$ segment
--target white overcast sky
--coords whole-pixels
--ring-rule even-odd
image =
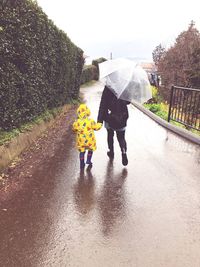
[[[167,47],[171,45],[177,36],[183,31],[187,29],[190,22],[194,19],[196,27],[200,30],[200,0],[166,0],[168,1],[157,0],[98,0],[37,0],[38,4],[48,16],[60,29],[64,30],[72,41],[78,46],[83,49],[85,54],[93,58],[103,56],[109,58],[111,51],[114,57],[123,57],[143,58],[151,61],[153,49],[160,43]]]

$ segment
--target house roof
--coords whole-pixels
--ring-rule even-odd
[[[152,72],[156,71],[156,67],[154,63],[152,62],[141,62],[140,65],[142,68],[148,72]]]

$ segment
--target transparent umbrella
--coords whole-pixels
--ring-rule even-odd
[[[117,98],[131,102],[136,101],[140,103],[143,103],[152,98],[152,95],[150,85],[146,71],[140,66],[136,65],[136,63],[130,60],[122,58],[118,58],[120,59],[109,60],[99,64],[100,78],[111,91],[115,94]]]

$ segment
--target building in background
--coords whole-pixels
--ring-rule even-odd
[[[161,85],[161,80],[160,75],[158,75],[156,66],[155,65],[153,62],[141,62],[140,65],[143,69],[147,72],[149,80],[151,85],[158,87]]]

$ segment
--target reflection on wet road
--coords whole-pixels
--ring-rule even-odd
[[[115,158],[112,163],[107,159],[106,133],[105,128],[96,133],[98,150],[94,153],[92,170],[80,174],[78,153],[75,147],[75,140],[73,134],[69,133],[50,162],[44,162],[44,167],[35,173],[35,179],[26,191],[22,192],[10,202],[6,212],[1,210],[0,231],[1,240],[0,251],[0,266],[39,266],[108,267],[112,266],[159,267],[200,267],[200,259],[200,152],[199,147],[164,129],[133,107],[129,107],[130,115],[127,130],[127,137],[129,164],[125,169],[121,163],[121,155],[116,139],[115,144]],[[88,105],[92,112],[92,117],[96,119],[102,88],[101,84],[97,83],[91,87],[82,89]]]

